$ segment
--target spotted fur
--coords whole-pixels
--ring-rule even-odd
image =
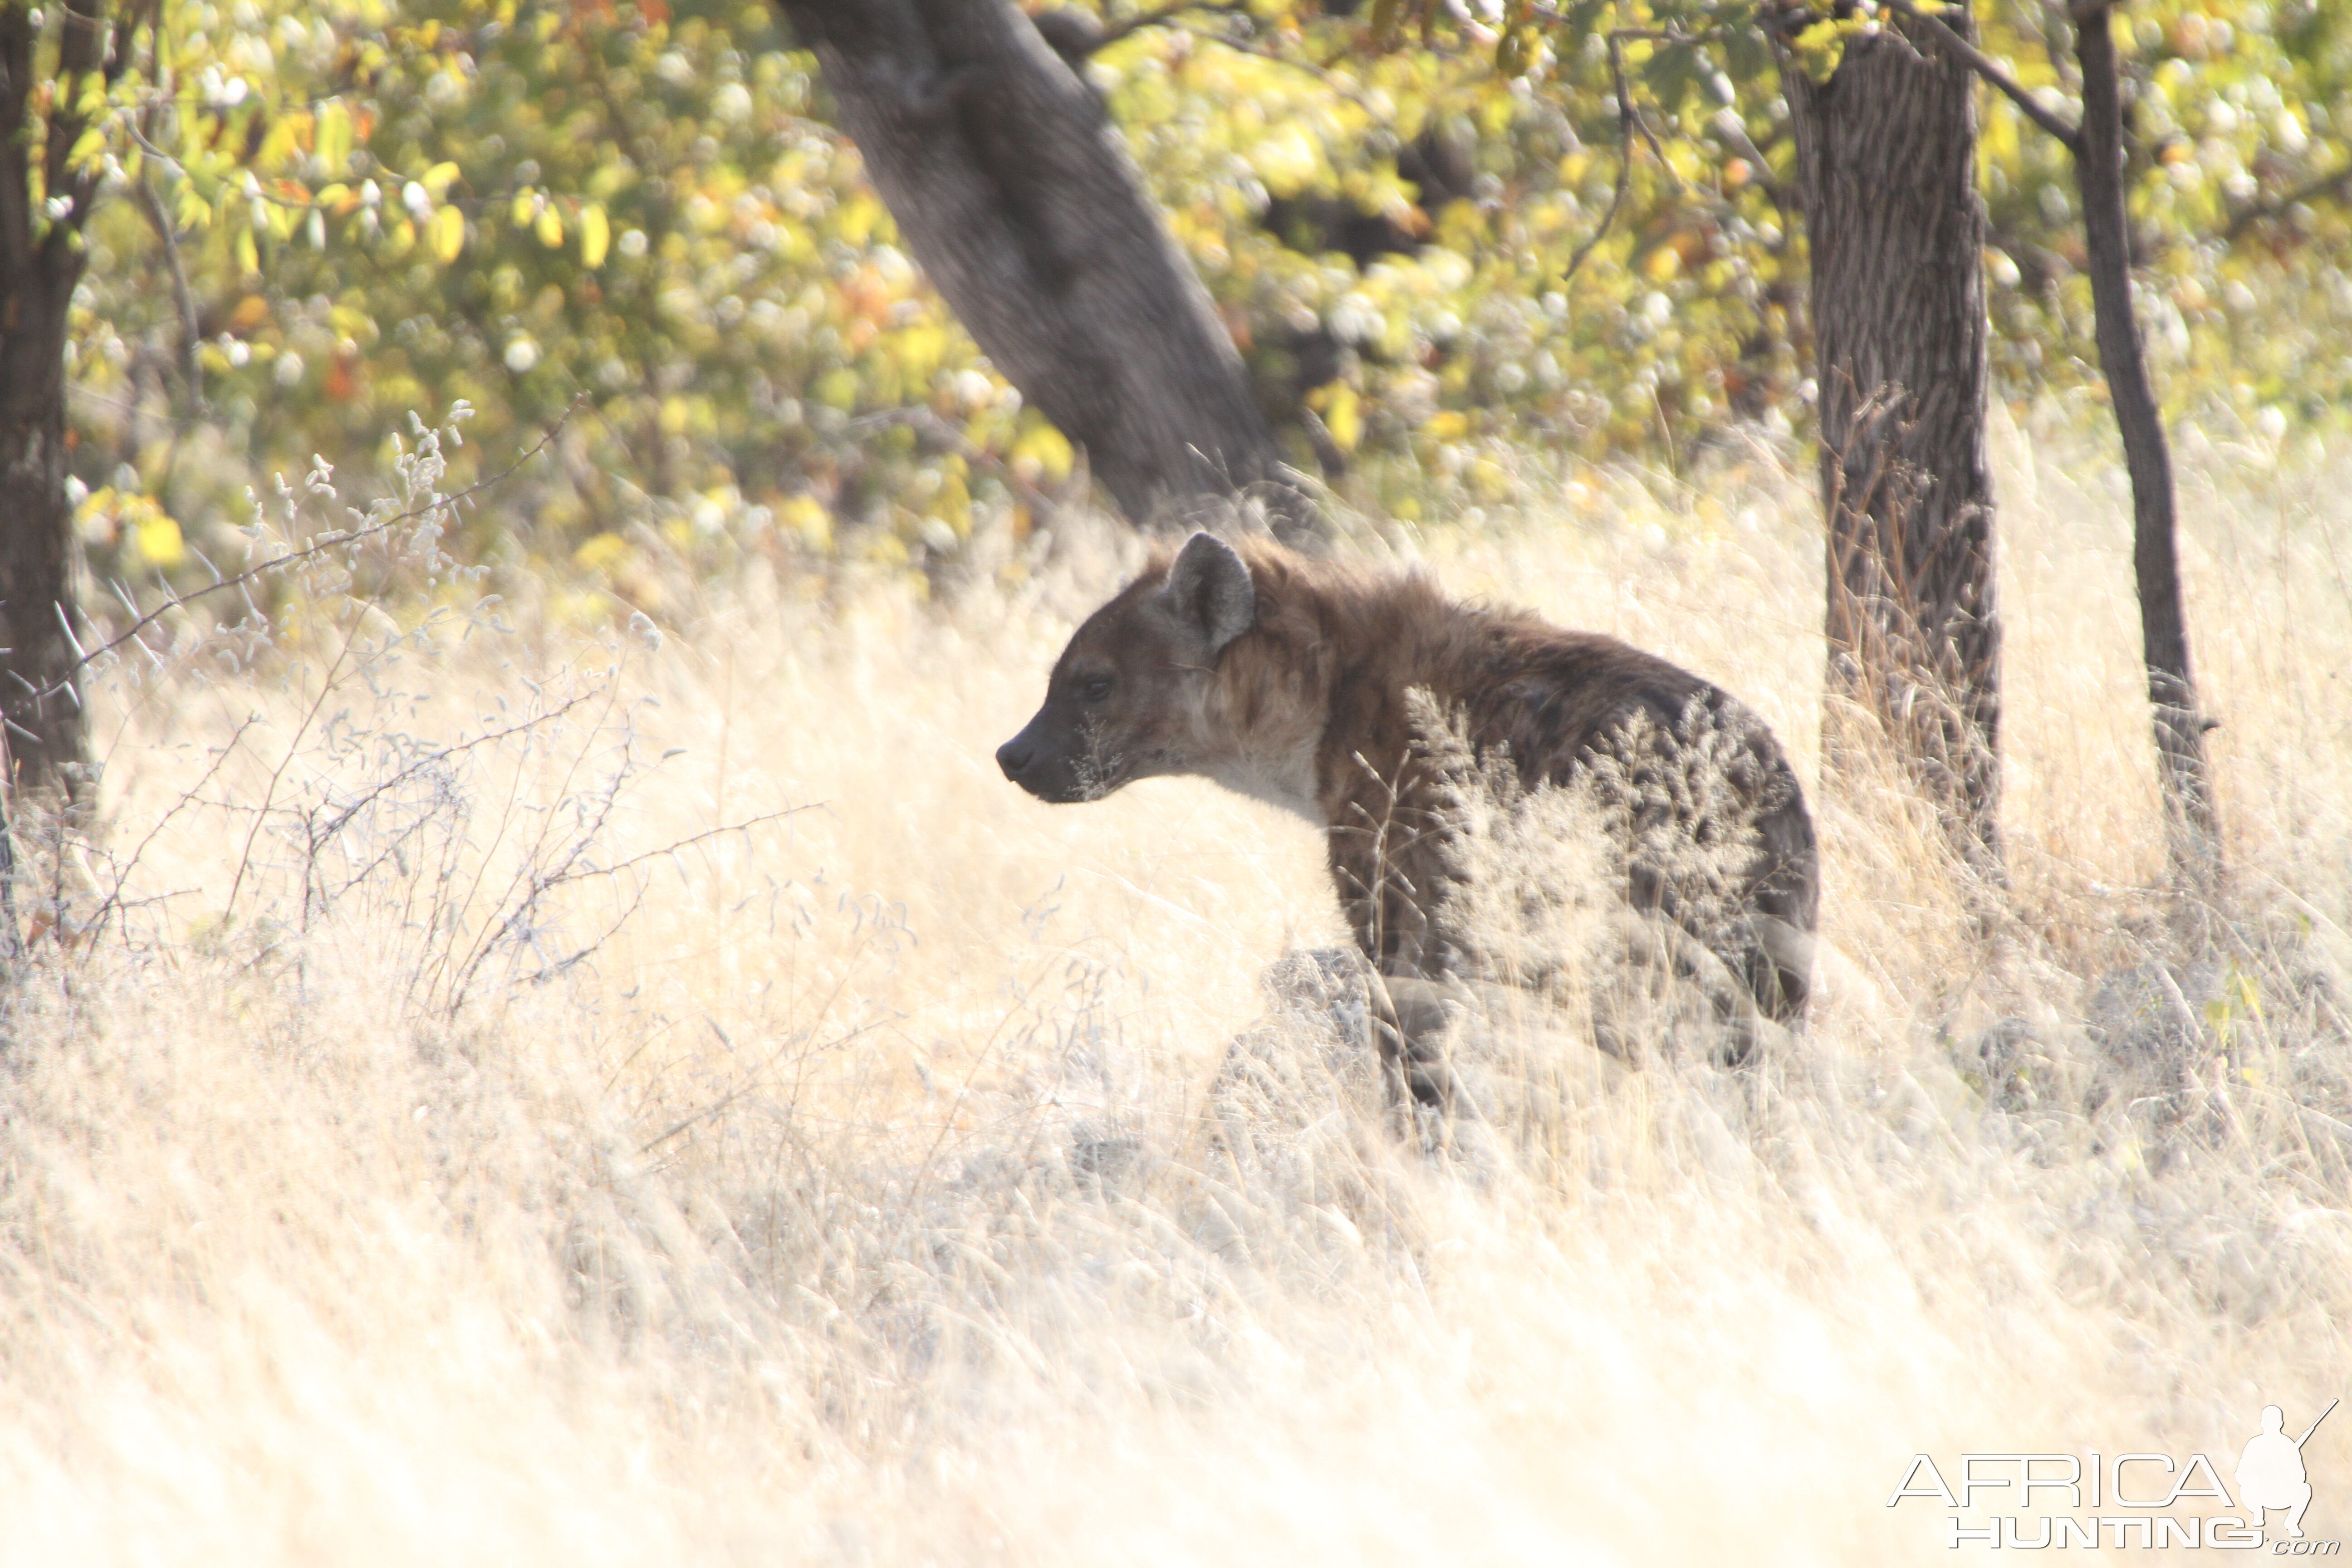
[[[1055,665],[1043,708],[997,755],[1008,777],[1049,802],[1097,799],[1139,777],[1199,774],[1298,813],[1325,831],[1333,881],[1361,949],[1384,976],[1434,979],[1478,971],[1475,934],[1449,913],[1460,892],[1466,805],[1511,807],[1557,790],[1577,790],[1598,806],[1632,910],[1663,917],[1720,959],[1769,1018],[1790,1020],[1805,1004],[1819,899],[1814,828],[1788,760],[1765,725],[1727,692],[1667,661],[1604,636],[1562,629],[1525,613],[1452,602],[1426,574],[1370,573],[1248,539],[1234,546],[1203,532],[1164,553],[1079,628]]]

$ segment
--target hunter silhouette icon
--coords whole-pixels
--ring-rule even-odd
[[[2244,1504],[2256,1511],[2255,1527],[2261,1528],[2267,1510],[2273,1509],[2290,1510],[2284,1531],[2288,1539],[2302,1539],[2301,1521],[2313,1495],[2301,1455],[2302,1447],[2340,1401],[2333,1401],[2300,1438],[2288,1438],[2284,1430],[2284,1412],[2278,1405],[2266,1405],[2262,1412],[2263,1430],[2247,1443],[2235,1471]]]

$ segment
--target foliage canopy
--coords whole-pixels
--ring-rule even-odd
[[[475,523],[493,558],[576,560],[658,609],[630,567],[647,552],[845,551],[893,563],[952,556],[980,506],[1014,515],[1071,471],[1072,451],[989,367],[919,275],[770,6],[698,0],[163,1],[139,34],[150,67],[115,81],[71,156],[105,171],[72,351],[83,531],[101,574],[176,568],[244,520],[250,468],[379,462],[401,415],[465,400],[480,411],[470,452],[510,453],[570,412],[552,469]],[[1530,452],[1632,458],[1676,468],[1745,431],[1785,438],[1805,428],[1803,255],[1774,48],[1826,69],[1843,34],[1878,25],[1872,6],[1777,13],[1699,0],[1355,6],[1255,0],[1136,26],[1084,61],[1293,442],[1359,503],[1412,520],[1465,491],[1473,505],[1556,480]],[[2127,177],[2146,329],[2174,414],[2229,418],[2273,439],[2292,424],[2338,419],[2351,373],[2352,38],[2336,6],[2156,0],[2119,15],[2133,140]],[[1982,151],[1999,384],[2009,395],[2099,394],[2067,154],[2002,98],[1987,95]],[[1982,47],[2061,113],[2075,89],[2061,12],[2006,3],[1976,13]],[[1144,13],[1118,3],[1088,12],[1116,26]],[[67,12],[42,20],[52,54]]]

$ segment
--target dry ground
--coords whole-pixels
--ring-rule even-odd
[[[946,610],[878,585],[814,600],[765,578],[716,598],[660,647],[480,628],[381,652],[328,628],[248,674],[189,662],[109,685],[109,826],[100,843],[33,864],[93,931],[40,942],[9,1004],[0,1133],[0,1560],[12,1564],[1054,1562],[1812,1563],[1948,1560],[1940,1504],[1885,1505],[1916,1452],[2209,1450],[2225,1476],[2268,1401],[2297,1429],[2350,1379],[2352,1011],[2352,534],[2340,462],[2195,444],[2184,457],[2195,623],[2232,838],[2227,921],[2194,952],[2167,932],[2119,474],[2069,444],[2003,441],[2011,910],[1982,928],[1898,793],[1820,799],[1836,970],[1801,1058],[1739,1075],[1669,1063],[1570,1090],[1517,1154],[1476,1168],[1409,1150],[1317,1062],[1238,1140],[1210,1094],[1227,1040],[1266,1008],[1256,977],[1286,949],[1338,936],[1312,834],[1203,783],[1157,781],[1091,807],[1047,808],[1001,781],[990,752],[1025,716],[1071,620],[1117,579],[1117,548],[1074,543],[1009,595],[968,591]],[[1819,696],[1817,535],[1803,488],[1759,461],[1668,509],[1635,484],[1583,477],[1553,512],[1412,542],[1444,582],[1654,647],[1749,697],[1813,770]],[[2352,1524],[2352,1418],[2312,1439],[2315,1537]]]

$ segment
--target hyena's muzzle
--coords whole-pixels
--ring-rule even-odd
[[[1106,792],[1101,768],[1081,726],[1056,715],[1050,702],[1013,738],[1000,747],[994,755],[1005,777],[1041,800],[1056,805],[1099,799]]]

